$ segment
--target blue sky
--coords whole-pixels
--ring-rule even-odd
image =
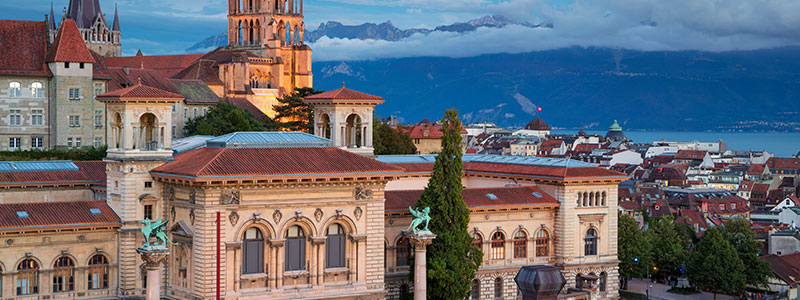
[[[573,46],[595,46],[627,48],[645,50],[680,50],[691,49],[715,51],[756,49],[800,44],[800,1],[791,0],[484,0],[304,0],[307,29],[314,29],[322,22],[332,20],[348,24],[391,21],[399,28],[424,27],[428,28],[495,14],[532,22],[548,22],[554,25],[553,29],[533,29],[517,26],[498,29],[485,29],[465,34],[436,34],[417,36],[398,42],[371,42],[323,38],[314,45],[316,60],[338,60],[427,55],[466,56],[502,52],[523,52]],[[226,31],[226,0],[100,0],[104,11],[110,19],[114,11],[114,5],[118,3],[123,35],[123,53],[132,56],[139,48],[148,55],[184,53],[184,49],[205,38]],[[27,0],[23,6],[19,1],[0,0],[0,19],[43,20],[50,7],[50,0]],[[53,1],[58,18],[69,0]]]

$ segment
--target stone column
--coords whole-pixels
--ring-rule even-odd
[[[147,277],[146,300],[160,300],[161,274],[161,264],[169,253],[169,250],[165,248],[151,246],[146,248],[137,248],[136,251],[141,255],[142,259],[145,263],[145,269],[147,272]]]
[[[427,246],[431,244],[432,240],[437,236],[430,232],[422,231],[415,234],[405,233],[409,238],[410,243],[414,248],[415,257],[414,266],[414,300],[427,300],[427,281],[427,273],[426,258]]]

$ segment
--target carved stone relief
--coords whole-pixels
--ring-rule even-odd
[[[282,218],[282,212],[281,214],[280,210],[276,209],[273,214],[273,219],[276,224],[278,224]]]
[[[222,191],[220,197],[220,204],[225,205],[229,205],[240,204],[240,192],[238,191],[232,190],[234,191]]]
[[[371,199],[373,198],[372,192],[368,187],[362,186],[357,186],[354,191],[354,197],[356,200]]]
[[[362,215],[363,211],[361,207],[359,206],[357,206],[354,210],[354,215],[356,219],[356,220],[360,220],[360,218]]]
[[[231,222],[231,226],[235,226],[238,222],[239,218],[237,211],[235,211],[235,210],[231,212],[229,216],[229,221]]]
[[[316,208],[315,213],[314,211],[314,216],[317,222],[321,221],[322,217],[323,219],[324,214],[321,208]]]

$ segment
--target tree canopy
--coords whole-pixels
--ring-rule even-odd
[[[270,130],[287,131],[292,131],[313,132],[313,107],[306,104],[303,100],[305,97],[324,92],[308,87],[294,89],[292,94],[276,99],[280,103],[272,107],[276,112],[275,123],[268,126]]]
[[[375,155],[387,155],[410,154],[414,154],[416,150],[411,140],[409,133],[403,130],[402,125],[398,125],[397,129],[381,122],[377,119],[373,119],[373,144]]]
[[[480,249],[472,245],[472,238],[468,231],[469,216],[470,212],[462,198],[461,194],[463,187],[461,180],[463,163],[462,158],[460,131],[462,127],[457,110],[451,109],[446,112],[442,121],[442,129],[443,133],[441,153],[437,156],[431,178],[415,206],[421,208],[430,207],[431,222],[429,229],[438,236],[428,248],[427,265],[427,293],[429,299],[465,299],[469,296],[471,281],[482,261],[482,253]]]
[[[652,245],[651,240],[647,232],[641,230],[637,221],[627,214],[620,214],[618,221],[618,257],[620,261],[619,266],[619,274],[624,280],[626,286],[627,284],[627,279],[633,277],[645,277],[652,265],[651,255],[652,249]],[[623,285],[623,289],[628,287]]]
[[[768,278],[772,273],[767,262],[757,258],[762,248],[761,242],[755,240],[755,232],[751,229],[750,224],[746,219],[734,219],[725,223],[722,231],[725,238],[736,250],[739,258],[747,270],[744,275],[746,284],[752,285],[758,287],[765,287],[768,282]]]
[[[218,102],[215,106],[210,109],[204,116],[197,118],[190,119],[185,126],[185,130],[186,136],[201,135],[205,135],[218,136],[234,132],[247,131],[264,131],[264,128],[261,123],[256,120],[252,113],[241,109],[235,105],[224,102]]]
[[[652,236],[653,240],[652,249],[652,255],[655,272],[658,276],[663,276],[680,275],[683,267],[688,256],[688,238],[682,233],[674,222],[672,217],[661,217],[655,222],[655,226],[652,230]]]
[[[713,227],[706,231],[699,241],[695,250],[691,255],[688,266],[688,276],[691,282],[701,288],[706,288],[713,291],[715,300],[717,292],[740,293],[744,291],[745,285],[745,267],[739,258],[736,250],[723,236],[719,228]]]

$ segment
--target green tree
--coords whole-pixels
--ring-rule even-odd
[[[276,112],[275,123],[270,130],[287,131],[293,131],[312,132],[313,128],[313,107],[306,104],[303,100],[305,97],[324,92],[307,87],[302,88],[297,88],[292,94],[276,99],[280,103],[272,106]]]
[[[664,277],[674,275],[680,275],[683,267],[688,256],[688,239],[679,229],[673,221],[672,217],[666,216],[658,219],[652,229],[652,260],[654,265],[654,269],[657,277]]]
[[[263,127],[249,111],[243,110],[232,104],[223,102],[219,102],[202,117],[191,119],[187,122],[185,128],[187,136],[200,135],[205,135],[218,136],[234,132],[247,131],[264,131]]]
[[[746,270],[745,274],[746,284],[752,285],[758,287],[766,287],[768,282],[768,278],[772,273],[767,262],[758,258],[758,255],[762,248],[761,242],[755,240],[755,232],[751,229],[750,224],[746,219],[734,219],[724,224],[722,231],[726,240],[736,249],[739,258],[742,262]]]
[[[634,277],[645,277],[652,265],[651,257],[652,245],[649,235],[640,228],[638,222],[633,218],[626,214],[620,214],[618,221],[618,257],[620,261],[619,266],[619,274],[623,279],[623,289],[627,289],[627,283],[629,278]]]
[[[713,291],[715,300],[717,292],[740,293],[744,291],[745,285],[745,268],[738,256],[736,249],[724,238],[719,228],[713,227],[706,231],[699,241],[695,250],[691,255],[688,266],[688,274],[689,280],[699,287],[708,289]]]
[[[469,295],[471,281],[482,261],[482,251],[471,244],[472,238],[468,232],[469,216],[470,212],[462,198],[462,172],[463,168],[460,131],[462,127],[457,110],[451,109],[446,112],[442,121],[442,129],[443,133],[441,153],[437,156],[431,178],[416,204],[416,208],[430,207],[431,213],[430,230],[438,236],[428,248],[427,265],[427,293],[429,299],[466,299]]]
[[[397,129],[394,128],[381,122],[377,119],[373,119],[373,144],[375,151],[373,152],[377,155],[388,155],[409,154],[413,154],[416,150],[411,140],[409,133],[403,130],[402,125],[398,125]]]

